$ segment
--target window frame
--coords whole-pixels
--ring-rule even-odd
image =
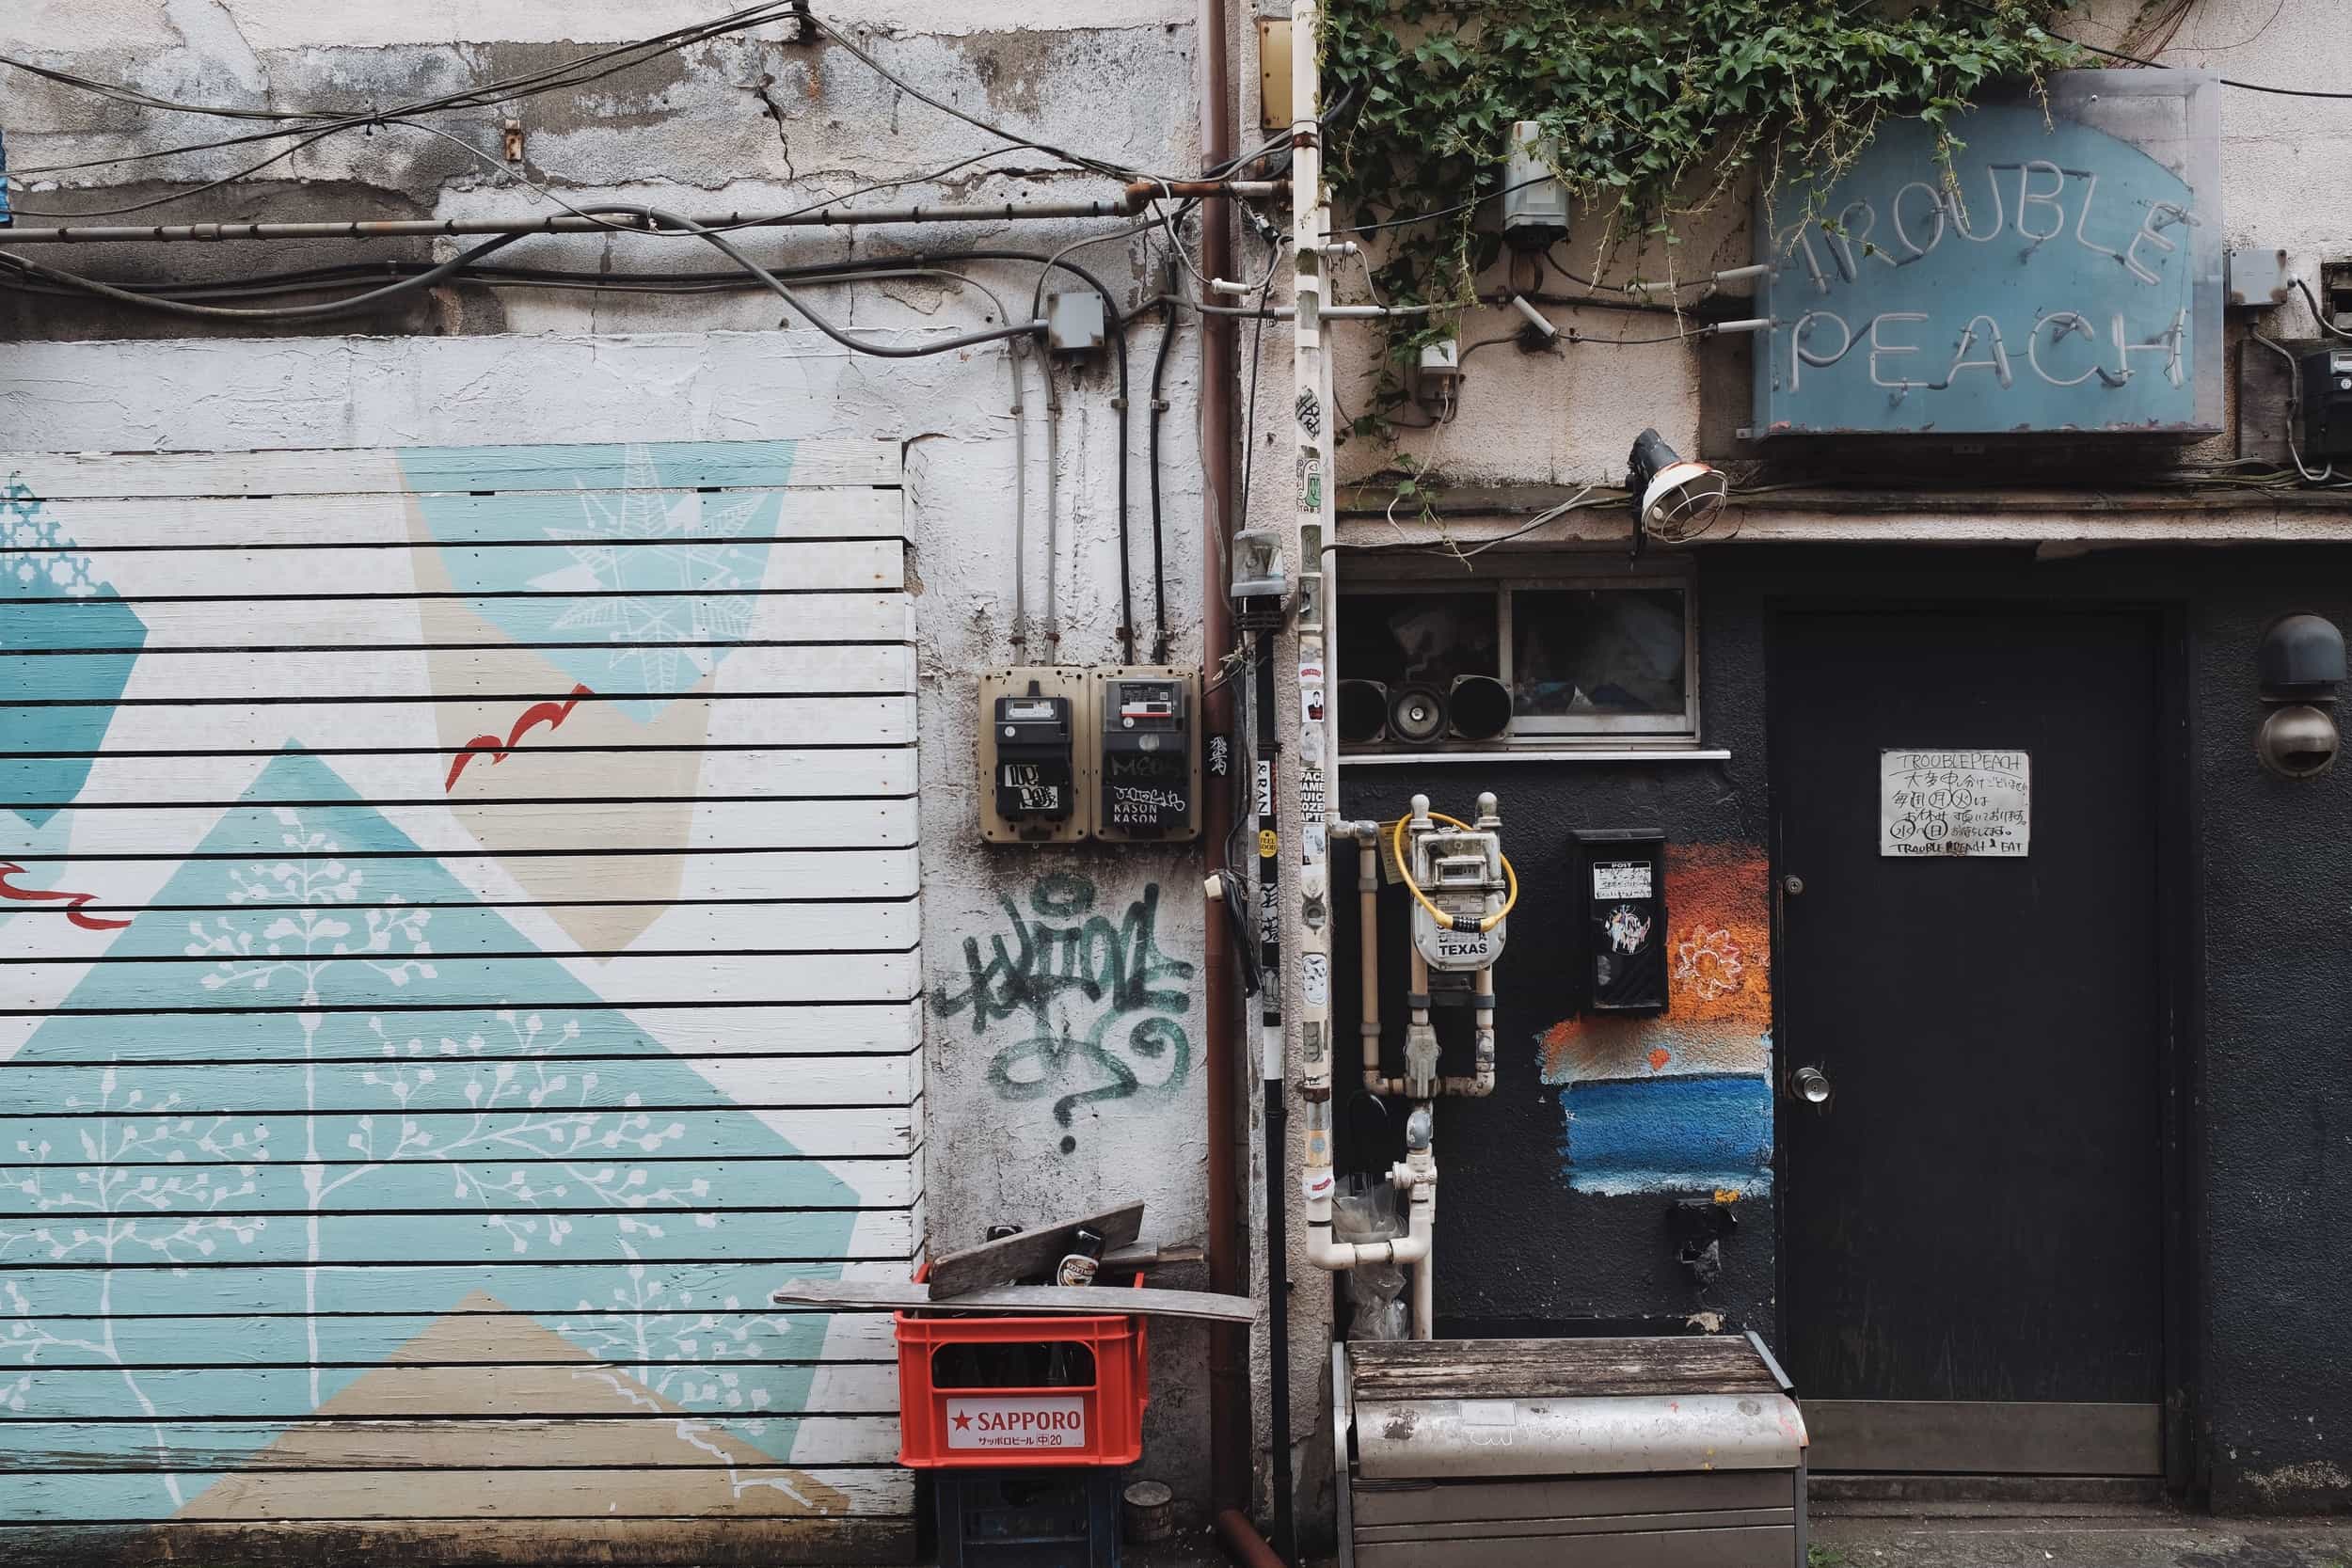
[[[1584,751],[1654,750],[1662,753],[1697,750],[1701,745],[1701,688],[1698,652],[1699,604],[1693,570],[1651,562],[1609,563],[1551,560],[1474,571],[1462,580],[1435,583],[1385,562],[1346,572],[1338,586],[1342,629],[1366,599],[1461,593],[1483,588],[1496,596],[1497,675],[1514,689],[1515,708],[1509,735],[1486,741],[1451,737],[1425,747],[1385,740],[1368,744],[1342,743],[1342,756],[1442,756],[1450,752],[1498,751],[1572,753]],[[1516,711],[1516,592],[1672,589],[1681,593],[1684,615],[1684,702],[1680,714],[1608,714],[1522,716]],[[1336,661],[1339,679],[1352,679],[1343,662]]]

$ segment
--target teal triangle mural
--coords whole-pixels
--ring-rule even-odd
[[[243,1417],[210,1447],[255,1449],[383,1361],[429,1317],[482,1292],[522,1311],[660,1399],[783,1457],[810,1386],[812,1360],[820,1328],[759,1313],[784,1258],[837,1259],[847,1250],[856,1195],[794,1148],[551,958],[488,960],[537,949],[311,754],[281,752],[171,878],[157,905],[219,905],[218,912],[147,912],[134,921],[9,1065],[12,1093],[0,1130],[0,1405],[16,1418],[88,1422],[76,1440],[102,1459],[126,1465],[173,1447],[176,1421]],[[119,1478],[87,1477],[107,1508],[172,1514],[207,1478],[156,1472],[126,1497]],[[716,1209],[708,1171],[759,1172],[758,1212]]]

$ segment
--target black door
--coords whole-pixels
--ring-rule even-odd
[[[1787,1347],[1814,1436],[1817,1468],[2096,1474],[2155,1473],[2163,1382],[2162,942],[2159,923],[2160,627],[2151,615],[2000,606],[1884,613],[1790,612],[1776,619],[1769,657],[1772,762],[1783,937],[1776,971]],[[1915,845],[1949,835],[1994,853],[1923,853]]]

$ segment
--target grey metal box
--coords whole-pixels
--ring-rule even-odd
[[[1787,1383],[1757,1338],[1723,1337],[1360,1343],[1334,1349],[1343,1568],[1804,1568],[1806,1433]]]

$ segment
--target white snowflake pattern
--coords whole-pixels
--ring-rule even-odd
[[[717,500],[699,492],[665,493],[647,448],[628,447],[622,492],[616,500],[582,489],[580,528],[548,528],[548,537],[566,541],[569,565],[532,580],[532,589],[581,595],[552,623],[556,630],[593,630],[618,646],[610,656],[616,670],[633,670],[644,690],[670,694],[712,671],[725,649],[709,644],[738,641],[749,632],[764,565],[764,553],[740,542],[770,498],[761,493]]]
[[[43,502],[20,480],[12,478],[0,493],[0,588],[26,596],[58,595],[78,598],[94,596],[99,589],[89,557],[72,547],[56,519],[49,514]]]

